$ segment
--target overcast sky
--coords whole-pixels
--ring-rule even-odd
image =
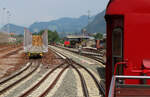
[[[5,8],[10,11],[11,15],[10,21],[11,23],[19,25],[28,27],[28,26],[37,21],[48,21],[60,18],[61,17],[78,17],[82,15],[86,15],[88,12],[89,9],[91,11],[91,15],[94,15],[104,10],[109,0],[0,0],[0,25],[8,23],[7,20],[8,20],[6,17],[6,12],[5,10],[5,15],[2,9]],[[3,20],[2,22],[2,19],[4,17],[5,17]]]

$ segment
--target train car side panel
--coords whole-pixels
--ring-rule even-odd
[[[43,46],[42,44],[43,48],[43,52],[45,52],[43,53],[48,52],[48,30],[45,30],[42,34],[42,38]]]
[[[32,34],[29,30],[25,28],[24,31],[24,50],[26,53],[30,51],[29,50],[32,46]]]
[[[118,36],[114,34],[120,32],[122,31],[118,29],[114,30],[115,33],[113,33],[113,30],[112,30],[115,26],[113,25],[118,25],[119,22],[122,22],[120,19],[118,23],[116,20],[118,18],[113,18],[114,16],[118,16],[122,15],[124,18],[123,17],[124,25],[122,26],[123,30],[123,39],[120,40],[123,40],[123,54],[124,54],[121,62],[126,62],[124,63],[126,63],[123,68],[124,69],[120,69],[124,72],[120,75],[125,76],[125,75],[129,76],[131,75],[134,76],[141,76],[146,75],[143,77],[147,77],[145,76],[150,75],[150,68],[149,64],[146,63],[146,66],[143,62],[144,59],[150,60],[150,56],[149,52],[150,48],[149,42],[150,38],[149,39],[150,34],[149,32],[150,24],[150,1],[148,0],[110,0],[109,4],[108,5],[106,13],[107,31],[107,52],[106,77],[106,84],[107,91],[106,89],[106,94],[108,97],[108,93],[111,80],[112,76],[114,76],[117,74],[110,74],[112,73],[114,69],[113,67],[115,64],[113,56],[114,56],[113,49],[113,39],[113,34],[116,38]],[[137,79],[136,80],[126,79],[126,80],[122,82],[125,84],[136,84],[140,85],[143,83],[148,84],[150,83],[149,80]],[[118,73],[117,69],[114,70]],[[114,47],[117,48],[121,46],[119,46]],[[119,65],[121,66],[123,64],[122,63]],[[112,48],[112,50],[109,49]]]
[[[128,59],[130,66],[127,66],[129,67],[125,69],[125,75],[143,75],[143,73],[133,72],[133,70],[141,70],[143,67],[143,60],[146,59],[150,59],[150,54],[148,53],[150,49],[149,41],[150,37],[149,39],[150,34],[149,31],[150,21],[149,16],[150,18],[150,14],[128,14],[127,16],[126,14],[125,31],[126,31],[125,36],[125,41],[126,39],[125,46],[125,59]],[[126,80],[126,83],[131,84],[136,83],[136,81]],[[141,81],[137,82],[140,83],[140,82]]]

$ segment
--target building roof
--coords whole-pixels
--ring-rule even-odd
[[[89,36],[77,35],[67,35],[66,38],[82,38],[93,39],[93,37]]]

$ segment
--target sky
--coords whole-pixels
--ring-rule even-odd
[[[90,15],[95,15],[104,10],[106,7],[109,0],[0,0],[0,27],[9,22],[10,23],[27,27],[31,25],[31,24],[35,22],[48,21],[54,20],[63,17],[74,17],[76,18],[81,16],[82,15],[86,15],[88,14],[88,10],[90,10]],[[7,14],[10,14],[9,19]],[[4,12],[3,8],[6,8]],[[8,12],[9,10],[9,13]]]

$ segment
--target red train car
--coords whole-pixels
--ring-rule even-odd
[[[69,47],[70,45],[70,41],[65,40],[64,43],[65,48],[66,47]]]
[[[134,97],[150,97],[150,92],[149,94],[150,88],[150,76],[149,78],[150,72],[150,44],[149,46],[150,40],[150,0],[110,0],[109,4],[108,4],[105,17],[107,24],[107,54],[106,75],[106,97],[129,97],[127,96]],[[138,89],[136,88],[139,87]]]

